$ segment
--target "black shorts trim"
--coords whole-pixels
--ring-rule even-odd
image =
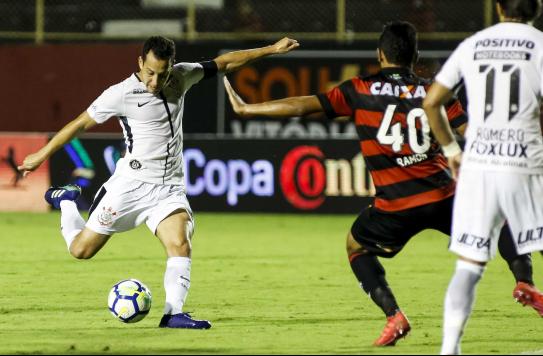
[[[89,217],[91,216],[93,212],[96,208],[100,202],[107,192],[105,188],[105,187],[102,186],[101,188],[95,197],[95,198],[89,209]]]

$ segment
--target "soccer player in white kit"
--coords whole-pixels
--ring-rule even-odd
[[[139,71],[121,82],[108,88],[85,111],[59,131],[45,147],[25,158],[19,169],[25,174],[36,169],[56,151],[80,133],[115,116],[119,118],[124,134],[127,148],[125,156],[119,160],[114,174],[101,188],[96,195],[86,223],[78,212],[75,202],[80,193],[80,188],[73,185],[49,188],[44,198],[53,206],[61,209],[61,231],[70,252],[77,259],[87,259],[93,257],[114,233],[130,230],[145,222],[163,245],[167,254],[167,264],[164,279],[166,298],[164,314],[159,327],[206,329],[212,326],[207,320],[196,320],[182,310],[190,284],[191,258],[191,241],[194,225],[191,209],[185,194],[182,150],[183,146],[182,125],[184,98],[188,89],[204,78],[213,76],[218,72],[231,72],[254,60],[270,55],[285,53],[299,46],[296,40],[284,38],[270,46],[223,54],[208,62],[175,64],[175,43],[161,36],[153,36],[144,43],[142,54],[138,59]]]
[[[450,57],[436,77],[424,103],[432,131],[441,145],[458,180],[453,215],[453,223],[450,250],[459,255],[455,271],[448,288],[445,300],[442,354],[460,354],[460,340],[475,299],[475,288],[483,273],[486,264],[495,254],[499,232],[506,219],[512,232],[518,253],[523,254],[543,249],[543,141],[540,117],[540,108],[543,89],[543,33],[531,26],[531,22],[540,14],[542,0],[496,0],[500,23],[479,32],[463,41]],[[469,118],[464,153],[454,139],[447,121],[441,114],[441,107],[463,81],[466,86]]]

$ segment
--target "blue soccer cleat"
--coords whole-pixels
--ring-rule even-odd
[[[196,320],[191,317],[189,313],[182,313],[178,314],[171,315],[165,314],[162,318],[159,325],[160,328],[174,328],[197,329],[207,329],[211,328],[211,323],[206,320]]]
[[[46,192],[44,196],[45,200],[56,209],[60,209],[60,202],[63,200],[68,200],[75,201],[79,197],[81,193],[81,188],[77,185],[73,184],[69,184],[61,187],[50,187]]]

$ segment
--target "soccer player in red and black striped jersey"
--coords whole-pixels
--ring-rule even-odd
[[[377,256],[388,258],[395,256],[413,236],[423,230],[434,229],[450,235],[452,206],[455,184],[446,161],[437,142],[432,136],[422,104],[431,82],[414,74],[412,70],[418,55],[415,27],[406,22],[394,22],[386,25],[379,40],[378,57],[382,70],[376,75],[352,78],[324,94],[288,98],[256,104],[247,104],[236,94],[225,77],[225,86],[235,112],[242,116],[263,115],[270,117],[291,117],[323,112],[330,118],[349,116],[355,121],[362,153],[373,180],[376,190],[374,204],[364,209],[353,224],[347,239],[347,250],[351,267],[362,288],[383,311],[387,317],[387,325],[373,345],[380,346],[393,345],[410,331],[409,322],[400,309],[386,280],[384,269]],[[500,252],[508,262],[517,280],[532,283],[531,256],[517,256],[510,235],[500,240]],[[467,119],[459,100],[452,100],[445,108],[451,126],[463,135]],[[503,228],[504,234],[508,234],[509,229]]]

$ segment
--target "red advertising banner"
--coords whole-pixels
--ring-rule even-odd
[[[35,152],[47,143],[48,138],[47,134],[4,133],[0,133],[0,211],[26,211],[41,212],[48,211],[48,205],[43,198],[44,193],[50,184],[49,173],[49,163],[45,162],[39,169],[23,178],[16,168],[28,154]]]

